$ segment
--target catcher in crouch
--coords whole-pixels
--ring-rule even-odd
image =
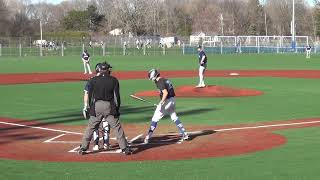
[[[145,136],[144,143],[148,144],[153,133],[156,128],[158,121],[159,121],[165,116],[163,115],[169,114],[171,118],[175,123],[179,130],[181,135],[181,141],[190,139],[183,125],[179,119],[175,111],[175,94],[174,89],[172,84],[169,80],[162,77],[160,77],[160,75],[159,71],[155,69],[151,69],[148,74],[149,79],[155,82],[155,83],[157,87],[160,91],[160,97],[161,99],[156,109],[152,118],[150,127],[146,137]]]

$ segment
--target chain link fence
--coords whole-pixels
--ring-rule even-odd
[[[255,54],[264,53],[304,53],[305,47],[309,43],[313,48],[313,52],[320,52],[320,47],[309,38],[305,37],[301,42],[297,41],[297,46],[294,50],[289,46],[281,46],[282,40],[272,44],[275,38],[267,37],[233,36],[213,36],[205,41],[193,42],[189,42],[189,38],[181,38],[173,43],[163,42],[159,36],[127,37],[129,36],[111,36],[107,37],[91,39],[79,38],[64,38],[44,37],[42,41],[36,37],[0,37],[0,57],[18,56],[22,57],[27,56],[80,56],[84,49],[88,50],[91,56],[123,55],[134,56],[148,56],[171,55],[186,55],[184,54],[196,55],[198,43],[203,45],[207,54],[223,54],[246,53],[251,53]],[[266,37],[271,44],[266,42]]]

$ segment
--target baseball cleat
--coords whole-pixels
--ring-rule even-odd
[[[122,153],[126,154],[124,155],[129,155],[133,154],[133,150],[131,148],[127,147],[124,149],[122,149]]]
[[[84,150],[81,146],[81,144],[78,151],[79,156],[80,155],[85,155],[86,154],[86,150]]]
[[[94,145],[92,149],[94,151],[99,151],[99,145]]]
[[[188,134],[186,133],[182,136],[182,140],[189,140],[190,139]]]
[[[109,150],[111,147],[112,146],[108,144],[104,144],[103,147],[104,150]]]
[[[150,140],[150,139],[147,135],[144,140],[144,144],[148,144]]]
[[[197,88],[203,87],[200,85],[196,85],[198,86],[194,86]]]

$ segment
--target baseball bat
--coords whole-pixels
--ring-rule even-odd
[[[130,97],[134,98],[134,99],[142,101],[153,105],[153,106],[157,106],[157,104],[152,103],[152,102],[142,98],[134,95],[130,95]]]

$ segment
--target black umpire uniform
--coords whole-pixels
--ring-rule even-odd
[[[120,147],[123,153],[127,154],[132,154],[132,150],[129,148],[128,143],[125,137],[125,134],[123,130],[119,121],[119,117],[120,115],[119,110],[121,102],[120,98],[119,85],[119,81],[114,77],[110,75],[112,66],[105,62],[100,64],[100,75],[94,77],[89,80],[89,98],[90,108],[89,110],[90,118],[82,140],[82,144],[80,145],[79,154],[83,155],[89,147],[89,144],[91,140],[94,130],[98,128],[103,118],[108,122],[114,133],[116,137]]]

